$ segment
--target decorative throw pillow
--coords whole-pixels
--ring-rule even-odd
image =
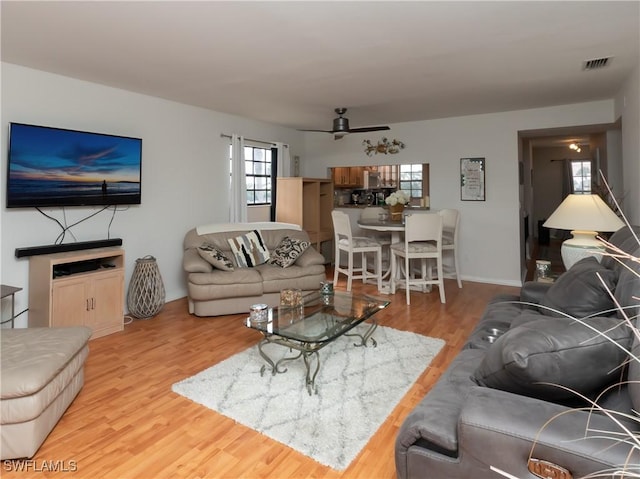
[[[509,330],[491,346],[473,376],[474,381],[480,385],[550,401],[576,400],[578,396],[573,391],[589,396],[600,391],[608,385],[620,379],[620,370],[616,369],[629,357],[626,352],[631,344],[631,335],[628,327],[619,319],[611,317],[598,317],[584,321],[590,326],[603,333],[606,337],[575,320],[567,318],[553,318],[531,321]]]
[[[234,267],[233,263],[224,253],[214,246],[208,243],[204,243],[204,244],[198,247],[198,252],[200,256],[216,268],[221,270],[228,271],[234,271]]]
[[[617,272],[603,266],[593,257],[587,257],[574,264],[570,269],[559,277],[551,286],[541,301],[541,305],[566,313],[575,318],[581,318],[600,313],[604,316],[615,314],[613,301],[607,290],[614,292],[617,281]],[[541,307],[541,312],[547,315],[561,317],[562,315]],[[604,283],[599,279],[598,273]]]
[[[285,268],[292,265],[301,254],[310,246],[310,242],[285,236],[276,248],[271,254],[269,263]]]
[[[228,240],[236,262],[239,267],[252,267],[269,261],[269,252],[259,231],[254,230],[245,234]]]

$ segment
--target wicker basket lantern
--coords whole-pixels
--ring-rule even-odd
[[[165,300],[165,290],[156,260],[153,256],[146,256],[136,260],[136,265],[130,283],[128,291],[127,302],[129,313],[133,316],[139,319],[148,319],[156,315],[163,307]]]

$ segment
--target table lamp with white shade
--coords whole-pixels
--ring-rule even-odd
[[[544,227],[565,230],[571,230],[573,237],[563,242],[561,248],[561,253],[564,265],[567,270],[577,262],[585,257],[595,256],[599,261],[605,248],[604,244],[595,237],[600,232],[614,232],[624,226],[623,222],[599,196],[594,194],[569,194],[542,226]]]

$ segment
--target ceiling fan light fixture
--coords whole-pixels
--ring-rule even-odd
[[[349,130],[349,121],[348,119],[341,116],[338,117],[333,120],[333,128],[334,132],[348,132]]]
[[[334,134],[334,139],[336,140],[340,139],[346,135],[352,133],[362,133],[367,132],[388,130],[391,128],[387,126],[378,126],[358,128],[350,128],[349,121],[348,119],[343,117],[347,110],[346,108],[336,108],[335,111],[339,116],[333,120],[333,126],[332,130],[308,130],[306,129],[298,131],[322,132]]]

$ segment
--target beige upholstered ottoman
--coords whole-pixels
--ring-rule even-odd
[[[88,343],[92,329],[84,327],[0,329],[1,353],[0,412],[1,459],[29,458],[33,456],[83,386],[84,380],[83,371],[84,363],[88,355]]]

